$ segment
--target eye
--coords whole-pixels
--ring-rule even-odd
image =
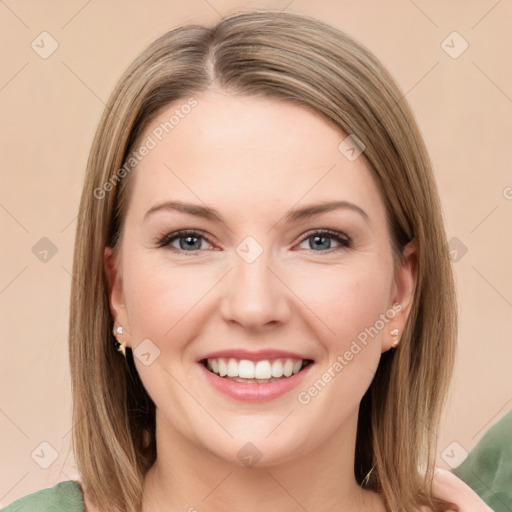
[[[329,230],[317,230],[306,234],[301,243],[309,242],[310,248],[321,249],[332,249],[329,239],[333,239],[341,246],[337,248],[345,248],[350,247],[351,243],[350,239],[342,233]],[[328,252],[325,250],[317,251],[313,249],[316,252]]]
[[[166,246],[173,250],[188,252],[193,252],[201,249],[201,241],[206,241],[209,243],[206,237],[200,232],[192,230],[183,230],[177,232],[171,233],[163,237],[158,243],[158,247],[162,247]],[[176,240],[178,243],[178,247],[172,245]]]
[[[211,245],[206,236],[199,231],[191,230],[181,230],[163,236],[157,243],[157,247],[167,247],[174,251],[190,252],[192,253],[201,250],[212,250],[202,248],[202,242],[205,241]],[[307,232],[300,243],[309,242],[309,249],[315,252],[332,252],[328,249],[332,249],[330,240],[334,239],[339,246],[338,249],[343,248],[347,248],[351,246],[351,241],[347,236],[340,232],[328,230],[315,230],[317,231]],[[172,245],[178,241],[178,246]],[[323,249],[318,251],[315,249]]]

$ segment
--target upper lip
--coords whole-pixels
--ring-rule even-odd
[[[312,360],[312,358],[304,355],[289,351],[270,349],[255,351],[250,351],[246,349],[227,349],[218,351],[211,352],[198,359],[198,363],[206,359],[225,358],[231,358],[239,360],[247,360],[256,361],[277,359],[281,358],[286,359],[291,359]]]

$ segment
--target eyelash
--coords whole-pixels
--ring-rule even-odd
[[[209,238],[199,231],[193,230],[182,230],[165,235],[157,241],[157,247],[167,247],[172,251],[184,253],[195,253],[201,250],[187,251],[170,246],[172,241],[190,236],[201,238],[213,245],[213,242],[209,240]],[[324,251],[314,251],[311,249],[307,249],[313,252],[324,253],[331,253],[334,251],[352,247],[350,238],[339,232],[331,230],[325,229],[323,230],[314,230],[306,233],[299,242],[299,244],[305,241],[312,236],[321,235],[328,235],[328,237],[336,240],[340,245],[339,247],[331,248]]]

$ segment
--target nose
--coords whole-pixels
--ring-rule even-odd
[[[292,294],[286,283],[284,276],[278,270],[268,251],[263,251],[255,261],[247,262],[237,254],[234,257],[234,264],[232,269],[224,279],[221,307],[221,314],[226,322],[235,323],[255,332],[263,330],[272,325],[276,326],[287,322],[290,316],[290,298]]]

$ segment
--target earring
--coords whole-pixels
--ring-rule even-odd
[[[393,343],[391,346],[392,349],[396,348],[400,341],[399,334],[400,331],[397,329],[393,329],[390,333],[393,338]]]
[[[369,480],[369,478],[372,472],[375,467],[375,465],[374,464],[363,480],[361,486],[363,487],[367,485]]]
[[[126,344],[125,342],[121,342],[117,339],[117,335],[122,335],[124,331],[122,326],[118,326],[116,329],[114,326],[113,332],[114,336],[116,339],[115,343],[116,347],[116,349],[120,352],[125,356],[126,356]]]

